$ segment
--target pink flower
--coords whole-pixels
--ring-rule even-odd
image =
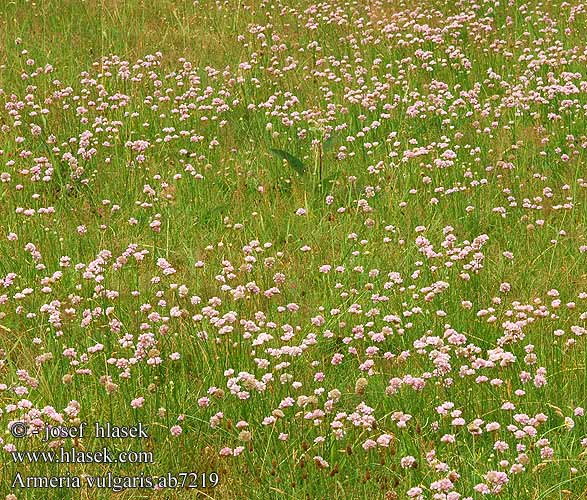
[[[144,397],[139,397],[137,398],[132,400],[131,403],[131,407],[137,409],[137,408],[141,408],[144,404],[145,400]]]
[[[369,450],[377,447],[377,442],[371,439],[367,439],[362,445],[362,446],[365,451],[369,451]]]
[[[422,488],[418,487],[411,487],[406,493],[409,498],[413,498],[420,499],[423,491]]]

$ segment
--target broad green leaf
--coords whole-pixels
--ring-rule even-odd
[[[289,153],[285,151],[279,149],[275,149],[271,148],[270,151],[275,155],[280,158],[285,160],[301,175],[305,174],[306,168],[302,161]]]
[[[323,142],[322,149],[325,153],[326,152],[330,150],[334,147],[336,140],[339,137],[335,134],[332,134],[327,140]]]

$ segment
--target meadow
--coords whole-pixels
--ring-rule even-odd
[[[0,4],[0,492],[5,499],[255,499],[566,500],[587,498],[587,50],[587,4],[579,0],[421,0],[258,0],[2,0]],[[134,451],[135,463],[66,463],[19,452],[90,453],[107,447],[114,456]],[[53,429],[79,429],[83,423],[146,428],[146,434],[107,438],[93,434],[44,436]],[[63,478],[49,486],[25,482],[30,478]],[[170,484],[182,474],[195,474],[185,484]],[[102,477],[101,487],[92,487],[87,478]],[[16,422],[27,435],[16,436]]]

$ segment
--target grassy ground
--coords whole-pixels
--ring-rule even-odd
[[[586,417],[587,221],[587,77],[587,10],[581,2],[351,1],[312,2],[19,0],[0,4],[0,424],[3,428],[0,489],[7,498],[223,498],[230,499],[433,498],[581,499],[587,491]],[[16,420],[32,430],[94,422],[149,426],[147,439],[68,438],[44,443],[37,437],[14,438],[9,431]],[[154,463],[98,464],[13,463],[15,450],[99,450],[106,445],[114,455],[124,450],[153,451]],[[88,488],[85,477],[109,474],[153,478],[183,472],[218,473],[218,486],[204,489]],[[80,478],[82,488],[23,489],[14,478],[30,476]]]

